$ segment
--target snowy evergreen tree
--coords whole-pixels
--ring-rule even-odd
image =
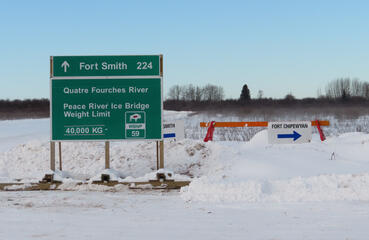
[[[242,90],[240,97],[240,99],[238,100],[243,101],[249,101],[251,99],[250,94],[249,88],[248,88],[247,84],[244,84]]]

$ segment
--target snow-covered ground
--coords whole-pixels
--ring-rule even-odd
[[[104,145],[100,142],[90,142],[62,143],[63,173],[69,176],[63,189],[73,189],[73,191],[33,192],[0,192],[0,239],[98,239],[103,237],[111,239],[189,239],[366,239],[369,234],[367,223],[369,212],[369,134],[357,132],[341,133],[333,129],[324,143],[315,133],[310,144],[288,145],[268,145],[266,130],[259,131],[250,141],[220,141],[222,132],[216,129],[214,142],[203,143],[200,139],[206,132],[197,128],[199,122],[211,119],[222,120],[221,116],[194,115],[193,113],[165,111],[165,120],[182,119],[186,121],[186,139],[178,142],[173,141],[165,142],[165,167],[175,173],[175,179],[191,179],[192,183],[178,191],[134,191],[123,187],[109,188],[90,185],[79,187],[73,185],[73,180],[85,180],[99,175],[104,169]],[[24,182],[38,181],[49,169],[49,119],[44,119],[30,120],[0,121],[0,182],[9,182],[19,178]],[[154,174],[156,166],[155,142],[114,142],[111,146],[111,165],[120,181],[145,178]],[[356,129],[360,128],[360,121],[365,125],[365,117],[356,123]],[[231,134],[236,134],[243,129],[235,129]]]

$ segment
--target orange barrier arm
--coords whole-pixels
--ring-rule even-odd
[[[260,121],[262,122],[215,122],[215,126],[213,127],[268,127],[268,122],[264,121]],[[320,126],[329,126],[331,122],[327,121],[319,121]],[[210,122],[200,122],[200,127],[209,127]],[[315,121],[311,121],[311,125],[313,126],[317,126],[317,122]]]

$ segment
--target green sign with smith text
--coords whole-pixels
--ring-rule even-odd
[[[160,65],[161,63],[160,55],[142,55],[132,56],[134,55],[122,56],[117,55],[113,56],[57,56],[51,57],[52,65],[51,77],[73,77],[96,76],[160,76],[161,74],[160,69],[162,69]]]
[[[162,139],[162,78],[157,78],[116,78],[110,79],[106,78],[66,79],[59,78],[55,79],[51,78],[51,104],[52,140],[109,140],[132,139]]]

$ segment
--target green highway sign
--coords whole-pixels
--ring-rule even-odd
[[[162,60],[161,55],[139,55],[135,56],[131,55],[123,56],[116,55],[114,56],[55,56],[51,57],[51,78],[58,77],[70,77],[115,76],[162,76]]]
[[[162,77],[138,78],[120,78],[97,78],[75,79],[51,78],[51,140],[59,141],[62,140],[111,140],[134,139],[150,139],[155,140],[162,139]],[[84,60],[86,64],[91,57],[64,57],[69,59],[69,68]],[[158,68],[159,60],[154,63],[154,58],[159,56],[141,57],[151,62]],[[98,60],[106,60],[111,57],[97,57]],[[124,60],[125,65],[136,61],[130,60]],[[94,75],[103,73],[99,70],[96,70]],[[60,64],[62,57],[53,57],[57,59]],[[77,75],[78,71],[74,69],[72,73]],[[152,71],[149,75],[154,75]]]

